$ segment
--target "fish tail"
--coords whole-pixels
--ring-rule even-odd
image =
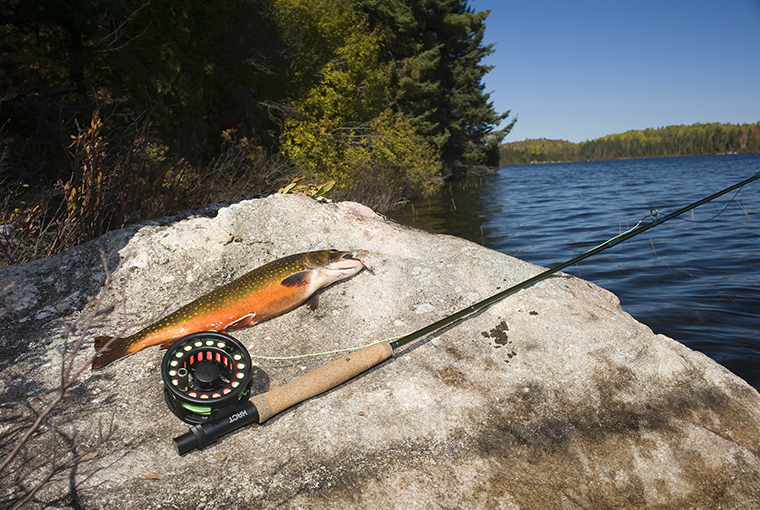
[[[96,370],[104,368],[114,362],[131,354],[123,348],[124,342],[108,336],[99,336],[94,339],[94,345],[96,353],[92,363],[92,370]]]

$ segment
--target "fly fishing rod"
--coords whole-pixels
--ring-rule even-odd
[[[202,449],[223,435],[251,423],[263,423],[275,415],[303,401],[325,392],[361,374],[391,357],[395,351],[446,326],[463,319],[564,269],[625,241],[680,215],[760,178],[760,173],[756,172],[754,176],[660,218],[656,210],[652,210],[652,221],[642,226],[637,226],[580,255],[438,321],[393,341],[383,341],[317,368],[279,387],[255,396],[236,409],[230,414],[194,425],[189,432],[174,439],[177,452],[182,455],[194,449]]]

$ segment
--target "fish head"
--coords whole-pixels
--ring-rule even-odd
[[[317,270],[325,276],[327,276],[332,282],[348,278],[358,273],[367,266],[360,260],[354,257],[353,253],[333,249],[307,253],[304,266],[308,268]]]

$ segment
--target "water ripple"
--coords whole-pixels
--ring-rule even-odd
[[[391,215],[397,221],[465,238],[547,268],[557,265],[592,248],[635,225],[655,207],[663,216],[751,176],[760,165],[760,154],[734,155],[504,166],[497,174],[451,186],[451,191],[433,199],[418,201]],[[760,182],[749,183],[732,202],[733,192],[683,215],[671,221],[565,270],[571,274],[594,282],[619,296],[624,309],[649,327],[708,355],[760,390],[760,204]]]

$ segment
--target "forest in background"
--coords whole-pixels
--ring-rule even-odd
[[[516,164],[573,161],[619,159],[736,153],[760,153],[760,122],[753,124],[703,123],[670,126],[654,129],[632,130],[619,134],[608,135],[594,140],[577,143],[561,140],[535,139],[501,144],[500,164]]]
[[[225,200],[284,189],[319,194],[330,188],[332,198],[358,200],[383,211],[402,199],[433,193],[446,178],[462,174],[475,165],[498,165],[500,143],[515,122],[500,130],[496,128],[510,113],[496,113],[481,80],[490,68],[480,63],[493,49],[482,43],[487,12],[474,12],[464,0],[193,0],[178,2],[165,0],[6,0],[0,8],[0,96],[0,249],[3,265],[49,255],[133,222]],[[303,174],[297,186],[287,184]]]

